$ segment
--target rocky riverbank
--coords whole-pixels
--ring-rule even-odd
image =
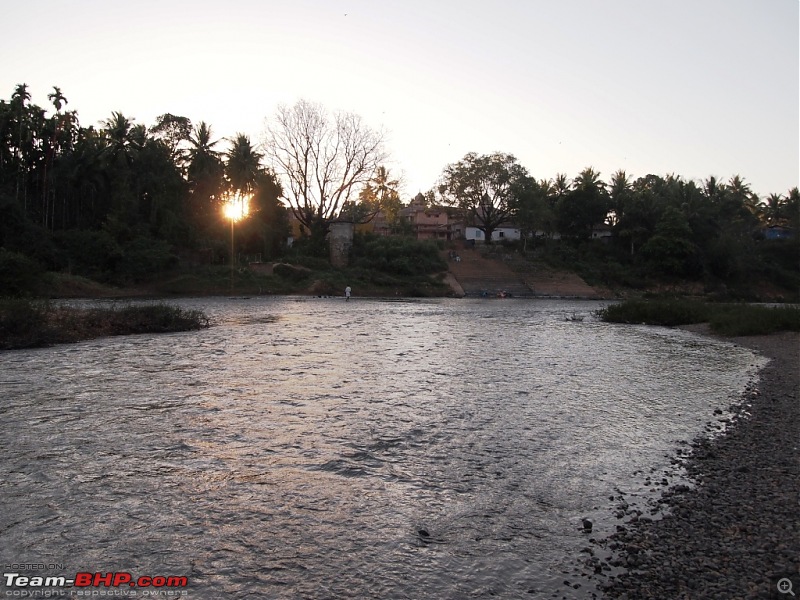
[[[760,374],[758,384],[748,391],[730,430],[725,435],[695,442],[685,468],[695,486],[678,485],[664,491],[657,504],[669,512],[664,518],[653,520],[635,513],[608,539],[597,541],[586,562],[586,568],[608,599],[648,599],[787,598],[777,594],[776,582],[783,576],[793,580],[795,591],[800,587],[800,350],[800,336],[797,332],[725,339],[756,350],[771,359]],[[692,330],[708,334],[704,326],[694,326]],[[611,558],[598,559],[611,549]]]

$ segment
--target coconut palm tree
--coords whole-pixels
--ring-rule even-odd
[[[788,225],[795,229],[795,235],[797,235],[797,230],[800,229],[800,191],[797,187],[793,187],[788,191],[786,202],[786,213],[788,220]]]
[[[188,176],[190,183],[195,183],[209,176],[222,176],[222,166],[221,153],[213,148],[218,144],[218,140],[212,140],[213,135],[211,127],[206,122],[202,121],[194,127],[189,137],[189,142],[191,146],[188,151]]]
[[[625,211],[626,204],[630,197],[632,188],[630,178],[624,170],[619,170],[612,174],[611,180],[608,189],[610,201],[609,222],[610,226],[615,226]]]
[[[132,119],[128,119],[122,113],[114,111],[110,118],[103,122],[103,137],[105,141],[105,148],[104,153],[109,165],[125,168],[131,165],[146,138],[146,130],[141,126],[135,126]]]
[[[113,112],[111,117],[103,122],[101,137],[103,144],[101,157],[110,181],[110,189],[111,211],[115,217],[115,222],[120,225],[121,231],[132,225],[138,216],[139,191],[137,188],[139,180],[135,175],[135,164],[142,152],[147,141],[145,126],[133,124],[133,119],[129,119],[119,112]]]
[[[222,153],[214,148],[220,142],[213,139],[212,128],[205,122],[201,121],[193,129],[188,141],[190,145],[187,154],[188,161],[187,174],[190,192],[189,213],[199,227],[203,229],[213,228],[217,220],[216,210],[224,181],[224,164],[222,160]]]
[[[263,154],[255,150],[246,134],[238,133],[231,142],[231,146],[226,155],[225,172],[230,186],[234,190],[246,193],[252,193],[256,186],[258,176],[261,170],[261,162]]]
[[[760,209],[759,214],[760,219],[765,223],[769,225],[782,225],[789,220],[785,218],[786,213],[787,199],[781,194],[771,193],[764,202],[759,205]]]
[[[592,192],[599,191],[605,191],[606,187],[605,183],[600,178],[600,173],[595,171],[592,167],[586,167],[573,181],[572,186],[573,190],[580,190]]]
[[[371,181],[373,185],[379,202],[398,194],[397,189],[400,183],[399,179],[392,179],[389,170],[384,166],[379,166],[376,170],[375,174]]]
[[[556,217],[560,234],[577,239],[591,239],[593,227],[605,222],[609,212],[609,201],[605,183],[600,178],[600,174],[590,167],[586,167],[573,181],[572,189],[560,198],[556,206]]]
[[[365,211],[369,216],[368,221],[379,211],[383,212],[387,222],[394,226],[398,218],[399,212],[402,207],[398,190],[400,180],[392,178],[389,169],[384,166],[379,166],[371,180],[365,184],[364,188],[359,195],[360,203],[369,209]]]
[[[552,182],[553,197],[556,202],[568,193],[570,189],[570,181],[565,173],[557,173]]]

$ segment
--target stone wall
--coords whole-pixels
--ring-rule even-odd
[[[349,255],[353,242],[354,223],[350,222],[335,222],[330,225],[329,237],[330,257],[331,264],[336,267],[346,267],[349,263]]]

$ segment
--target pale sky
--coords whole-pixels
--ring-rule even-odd
[[[148,127],[165,112],[208,122],[219,139],[246,132],[255,143],[262,139],[265,121],[280,103],[292,104],[300,98],[361,115],[371,127],[386,129],[391,171],[405,177],[404,199],[434,186],[444,167],[470,153],[510,152],[539,180],[564,172],[571,178],[590,165],[607,181],[615,170],[623,169],[633,176],[674,173],[693,180],[741,175],[761,197],[800,185],[798,0],[399,0],[128,0],[28,0],[4,3],[0,25],[0,98],[9,100],[17,83],[27,83],[34,102],[48,108],[47,94],[58,85],[85,126],[95,125],[116,110]]]

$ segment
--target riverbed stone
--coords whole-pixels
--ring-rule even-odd
[[[735,343],[754,348],[771,359],[760,375],[758,388],[744,391],[751,404],[731,407],[733,418],[723,434],[696,440],[685,463],[688,477],[697,485],[679,484],[663,491],[661,504],[671,510],[660,521],[641,518],[597,543],[613,552],[610,564],[620,568],[621,572],[610,575],[599,586],[607,598],[770,598],[775,574],[800,572],[800,521],[797,517],[800,492],[800,354],[800,334],[795,332],[735,339]]]

